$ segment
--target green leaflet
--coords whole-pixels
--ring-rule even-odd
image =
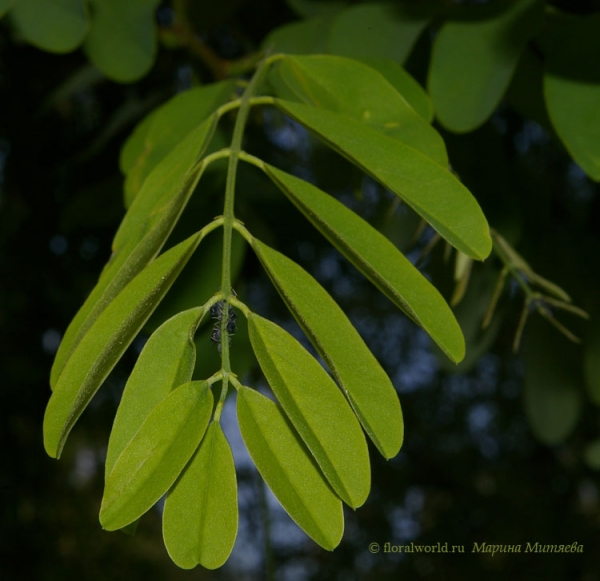
[[[544,91],[550,117],[554,128],[573,158],[593,181],[600,182],[600,83],[589,83],[547,74],[545,78]]]
[[[362,58],[361,61],[384,76],[389,83],[402,95],[414,110],[424,119],[429,123],[433,122],[434,116],[433,102],[427,93],[415,79],[401,66],[396,62],[388,58],[371,58]]]
[[[135,81],[145,75],[154,63],[157,44],[154,19],[154,12],[161,0],[130,0],[126,2],[119,0],[90,0],[93,18],[91,28],[84,44],[84,49],[89,59],[110,79],[123,83]]]
[[[501,100],[509,84],[520,56],[528,40],[536,34],[542,19],[544,2],[540,0],[522,0],[510,3],[506,10],[498,11],[487,18],[462,21],[449,21],[444,24],[435,39],[429,71],[428,88],[433,100],[437,117],[444,126],[455,132],[466,132],[474,129],[483,123],[493,112]]]
[[[357,121],[367,124],[382,133],[420,151],[441,165],[447,166],[448,160],[444,142],[438,133],[420,116],[414,110],[405,99],[381,74],[362,63],[344,57],[321,55],[310,56],[286,56],[279,62],[279,71],[282,79],[297,97],[306,104],[351,116]]]
[[[392,243],[360,217],[333,198],[307,182],[265,164],[265,171],[296,206],[326,238],[395,304],[405,312],[414,322],[423,327],[449,358],[456,363],[462,360],[465,354],[465,347],[462,332],[450,308],[437,290]]]
[[[190,569],[199,564],[208,569],[215,569],[223,565],[230,555],[237,534],[238,518],[236,473],[231,450],[219,423],[213,422],[209,427],[200,445],[189,463],[167,495],[163,516],[163,534],[166,548],[171,558],[179,567]]]
[[[129,205],[141,188],[144,181],[154,168],[181,142],[220,106],[228,102],[235,89],[235,83],[231,81],[224,81],[205,86],[194,88],[177,95],[142,120],[122,149],[121,166],[127,175],[125,185],[125,198]]]
[[[437,3],[421,0],[411,5],[389,2],[362,3],[351,7],[338,14],[333,21],[329,34],[328,52],[354,58],[385,57],[402,63],[406,60],[419,36],[437,11]]]
[[[150,264],[128,284],[95,321],[73,352],[62,372],[46,409],[43,428],[45,449],[51,457],[59,457],[69,432],[95,393],[170,287],[202,239],[202,233],[194,235],[167,251]]]
[[[55,386],[66,362],[79,342],[105,308],[118,294],[158,253],[167,239],[194,190],[205,166],[194,169],[197,158],[205,148],[213,133],[216,120],[213,116],[193,131],[157,166],[144,183],[142,190],[126,214],[113,241],[113,254],[104,269],[97,284],[68,327],[55,358],[51,373],[51,386]]]
[[[555,13],[549,22],[542,40],[546,59],[546,70],[544,78],[544,94],[549,115],[554,128],[570,154],[592,180],[600,182],[600,73],[596,59],[590,56],[600,54],[600,15],[596,14],[579,17]]]
[[[245,444],[260,474],[288,514],[311,539],[327,550],[333,550],[340,542],[344,527],[342,503],[327,483],[317,465],[278,405],[252,389],[242,387],[237,394],[237,415],[241,433]]]
[[[161,401],[176,387],[191,380],[195,364],[196,353],[193,335],[203,313],[202,306],[179,313],[168,320],[154,332],[144,347],[126,384],[113,425],[109,441],[105,466],[105,474],[107,479],[117,459],[134,436],[154,407]]]
[[[370,465],[367,445],[358,421],[338,387],[317,361],[287,332],[275,324],[255,314],[251,314],[248,319],[251,344],[260,366],[272,390],[285,412],[314,457],[330,484],[341,499],[354,509],[362,505],[368,496],[370,485]]]
[[[368,58],[390,58],[400,63],[404,62],[410,53],[414,44],[428,23],[439,9],[435,2],[420,0],[419,5],[406,8],[389,2],[360,4],[343,10],[338,10],[338,3],[319,2],[332,10],[320,9],[309,18],[279,27],[268,35],[260,46],[267,50],[291,54],[305,54],[328,53],[357,59]]]
[[[583,400],[582,396],[581,355],[579,346],[567,342],[565,338],[555,333],[548,333],[545,321],[534,320],[528,322],[528,339],[524,351],[525,376],[524,381],[524,399],[525,409],[531,425],[532,432],[544,444],[555,445],[564,441],[574,429],[580,416]]]
[[[139,238],[141,234],[149,230],[152,225],[159,221],[166,212],[166,208],[183,206],[194,189],[189,189],[192,178],[198,177],[194,169],[205,150],[214,133],[217,122],[216,115],[211,115],[206,120],[196,127],[153,169],[144,182],[140,191],[124,218],[115,236],[112,249],[116,251],[130,238]]]
[[[14,5],[10,13],[13,22],[18,30],[28,42],[44,50],[57,53],[65,53],[74,50],[83,40],[88,30],[88,16],[84,0],[18,0]],[[0,2],[0,16],[3,10]]]
[[[390,380],[362,339],[338,305],[315,279],[294,262],[254,238],[253,246],[261,262],[286,304],[342,387],[366,432],[387,460],[398,453],[403,439],[403,418],[397,394]]]
[[[144,146],[155,117],[162,109],[167,107],[175,97],[161,106],[154,109],[139,121],[133,129],[122,146],[120,151],[119,160],[119,168],[123,174],[129,173],[135,166],[139,158],[143,153]]]
[[[318,17],[291,23],[277,28],[269,34],[266,37],[261,44],[262,48],[271,52],[298,54],[310,54],[322,52],[327,52],[326,48],[327,32],[331,23],[331,17]]]
[[[315,133],[324,141],[401,198],[434,227],[449,242],[464,253],[481,261],[490,254],[492,244],[488,224],[475,198],[448,170],[416,150],[369,127],[347,116],[297,103],[276,99],[275,103],[278,108]]]
[[[105,530],[117,530],[135,521],[155,504],[173,484],[198,446],[206,430],[213,406],[212,393],[205,382],[189,382],[175,389],[154,408],[117,460],[106,482],[100,513],[100,522]]]

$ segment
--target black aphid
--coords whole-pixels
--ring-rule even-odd
[[[210,307],[210,317],[216,320],[216,321],[211,334],[211,340],[218,344],[219,352],[221,348],[221,324],[225,302],[223,301],[218,301]],[[235,334],[237,327],[237,314],[229,304],[227,322],[226,327],[228,335],[228,341],[231,342],[231,336]],[[235,296],[235,291],[232,292]]]

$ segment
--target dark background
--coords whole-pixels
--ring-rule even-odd
[[[135,537],[102,531],[98,522],[106,444],[119,396],[143,340],[135,343],[74,429],[60,462],[47,457],[42,446],[42,418],[49,395],[48,374],[60,336],[94,284],[110,252],[110,242],[124,211],[117,155],[125,137],[148,110],[197,78],[210,83],[209,70],[184,50],[161,50],[150,74],[138,83],[122,86],[105,80],[82,86],[62,99],[52,93],[87,62],[80,51],[62,57],[48,54],[14,40],[6,25],[0,25],[0,443],[0,579],[261,579],[271,572],[278,579],[503,579],[594,580],[600,578],[598,474],[583,462],[584,447],[598,435],[598,411],[584,399],[578,424],[566,441],[551,447],[537,442],[525,413],[522,396],[528,349],[548,349],[542,360],[564,359],[580,386],[582,347],[575,347],[534,314],[528,322],[520,354],[512,355],[511,346],[523,299],[513,286],[503,295],[493,333],[483,339],[475,327],[472,342],[483,354],[455,372],[433,351],[427,337],[376,292],[255,173],[242,167],[237,214],[256,232],[311,270],[346,310],[392,378],[401,396],[407,436],[400,455],[385,463],[372,447],[373,486],[367,503],[355,512],[347,510],[344,541],[330,554],[310,542],[274,503],[247,459],[229,409],[223,418],[239,467],[241,521],[238,540],[230,561],[217,572],[179,570],[169,559],[162,542],[158,509],[144,516]],[[563,286],[579,306],[593,313],[598,302],[599,189],[571,162],[556,138],[506,104],[480,129],[463,137],[444,134],[454,168],[479,200],[491,223],[514,242],[536,271]],[[432,232],[412,243],[416,220],[404,207],[395,209],[392,197],[285,119],[266,113],[254,116],[248,139],[249,150],[284,169],[309,171],[322,188],[336,195],[377,225],[414,259]],[[239,2],[215,4],[214,21],[201,23],[206,42],[218,55],[232,60],[257,47],[266,33],[295,16],[282,1]],[[239,296],[256,310],[293,327],[251,253],[247,254],[236,285]],[[475,268],[469,292],[459,308],[461,322],[479,320],[500,265],[493,258]],[[473,542],[496,544],[582,544],[583,554],[473,554]],[[369,543],[411,543],[464,545],[464,554],[370,554]],[[206,192],[185,218],[207,222],[219,211],[222,182],[217,174],[206,177]],[[439,245],[425,261],[424,269],[450,295],[452,268]],[[407,66],[422,82],[430,39],[423,38]],[[240,356],[249,385],[260,385],[260,374]],[[206,337],[198,343],[200,360],[217,357]],[[566,317],[569,328],[586,337],[587,325]],[[238,342],[240,353],[246,348],[242,328]]]

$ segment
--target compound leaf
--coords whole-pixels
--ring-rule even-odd
[[[181,271],[201,240],[201,234],[197,233],[161,255],[134,278],[100,315],[74,350],[58,380],[45,412],[44,423],[44,443],[47,453],[52,457],[59,457],[69,432],[93,396],[168,290]]]
[[[336,378],[346,394],[364,429],[385,458],[391,458],[399,452],[403,438],[403,418],[397,394],[389,378],[341,309],[320,284],[302,268],[281,254],[254,239],[253,246],[263,266],[290,310]]]
[[[266,164],[265,171],[294,204],[328,240],[395,304],[400,308],[417,324],[422,326],[449,358],[456,363],[464,358],[465,348],[462,332],[450,308],[437,290],[391,242],[365,221],[338,201],[307,182]]]
[[[274,394],[292,423],[311,452],[331,485],[340,498],[353,508],[362,505],[368,496],[370,485],[370,466],[367,445],[358,421],[338,387],[317,361],[287,332],[275,324],[255,314],[250,314],[249,319],[249,334],[254,352],[261,368]]]
[[[120,455],[107,479],[100,512],[100,522],[105,530],[116,530],[133,522],[153,506],[173,484],[198,446],[205,432],[212,412],[213,402],[212,393],[205,382],[188,382],[177,388],[156,405],[139,430]]]
[[[161,401],[176,387],[191,380],[195,364],[196,352],[193,334],[203,314],[203,307],[198,307],[180,313],[165,322],[152,335],[144,347],[126,384],[114,422],[109,441],[105,465],[106,479],[110,474],[115,462],[155,406]]]
[[[451,172],[420,152],[365,125],[348,116],[298,103],[276,99],[275,104],[282,111],[315,133],[324,141],[401,198],[426,220],[445,238],[459,250],[475,259],[482,260],[490,254],[492,244],[487,222],[476,200]]]
[[[439,134],[419,115],[405,99],[379,72],[360,62],[339,56],[313,55],[311,56],[286,56],[279,64],[280,75],[291,91],[304,103],[347,115],[376,129],[382,133],[400,141],[420,151],[441,165],[447,166],[448,160],[444,143]]]
[[[44,50],[57,53],[65,53],[74,50],[83,40],[88,30],[88,16],[84,0],[18,0],[14,5],[10,13],[11,18],[19,31],[28,42]],[[0,15],[3,9],[0,4]]]
[[[190,569],[199,564],[208,569],[215,569],[223,565],[231,553],[237,533],[238,522],[237,489],[235,466],[231,450],[219,423],[213,422],[209,427],[200,445],[189,463],[167,495],[163,515],[163,534],[166,548],[170,556],[177,565],[185,569]]]
[[[237,414],[242,437],[253,461],[264,480],[289,515],[314,541],[327,550],[333,550],[340,542],[344,527],[342,503],[325,480],[318,466],[279,406],[252,389],[242,387],[237,393]]]

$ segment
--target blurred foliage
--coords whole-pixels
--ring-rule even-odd
[[[123,180],[118,171],[119,148],[135,122],[168,97],[196,83],[222,78],[238,59],[257,50],[272,31],[285,24],[310,27],[296,33],[306,43],[308,30],[322,43],[324,26],[344,9],[351,11],[336,23],[337,31],[357,25],[352,10],[377,18],[377,5],[303,0],[241,0],[204,15],[208,2],[198,2],[182,25],[200,34],[201,44],[184,36],[167,5],[159,7],[157,36],[163,45],[155,54],[149,40],[145,46],[156,59],[148,74],[132,85],[115,84],[90,71],[83,50],[55,56],[20,41],[28,35],[10,19],[0,24],[0,273],[0,432],[5,451],[0,476],[0,573],[6,579],[260,579],[273,570],[277,579],[396,579],[401,576],[428,579],[599,579],[600,558],[594,549],[600,537],[598,414],[600,197],[593,166],[575,165],[564,147],[561,121],[546,110],[539,45],[528,42],[503,100],[486,121],[467,134],[442,131],[453,169],[479,200],[492,225],[537,273],[559,285],[592,317],[589,324],[570,317],[566,326],[584,342],[576,347],[535,314],[524,328],[519,354],[511,352],[523,305],[523,294],[510,279],[487,330],[479,328],[503,264],[497,259],[475,267],[457,311],[472,355],[459,369],[444,369],[423,333],[412,326],[297,217],[291,205],[249,167],[245,184],[249,194],[239,209],[244,221],[267,242],[272,239],[300,264],[316,266],[317,278],[337,298],[391,376],[402,397],[407,436],[402,452],[389,463],[372,453],[373,492],[360,512],[347,511],[345,539],[332,554],[312,545],[273,503],[235,444],[241,503],[240,533],[230,562],[219,571],[180,571],[170,562],[162,543],[158,511],[144,517],[134,537],[101,531],[98,520],[108,433],[122,388],[143,341],[136,342],[84,415],[60,464],[43,453],[41,426],[51,360],[63,330],[92,287],[110,252],[110,241],[123,213]],[[252,152],[282,167],[310,176],[366,217],[415,260],[432,234],[427,231],[415,241],[416,218],[412,212],[278,113],[255,117],[250,140]],[[408,48],[395,46],[408,71],[425,86],[434,35],[421,33],[430,20],[416,12]],[[284,308],[250,256],[240,268],[239,284],[259,307],[289,325]],[[474,542],[503,543],[584,544],[583,555],[471,554]],[[373,543],[465,544],[465,555],[370,554],[368,546]],[[454,266],[439,244],[425,258],[423,267],[450,300],[454,289]],[[570,11],[564,19],[597,17],[600,5],[596,0],[546,2],[545,9]],[[431,1],[435,14],[466,12],[478,2]],[[571,97],[574,81],[560,76],[562,61],[553,56],[552,72],[562,81],[553,89]],[[204,205],[221,191],[218,178]],[[259,378],[246,360],[250,381]],[[431,21],[432,31],[443,22],[438,15]],[[297,18],[321,18],[318,24]],[[378,38],[385,47],[389,32]],[[0,13],[11,4],[0,2]]]

